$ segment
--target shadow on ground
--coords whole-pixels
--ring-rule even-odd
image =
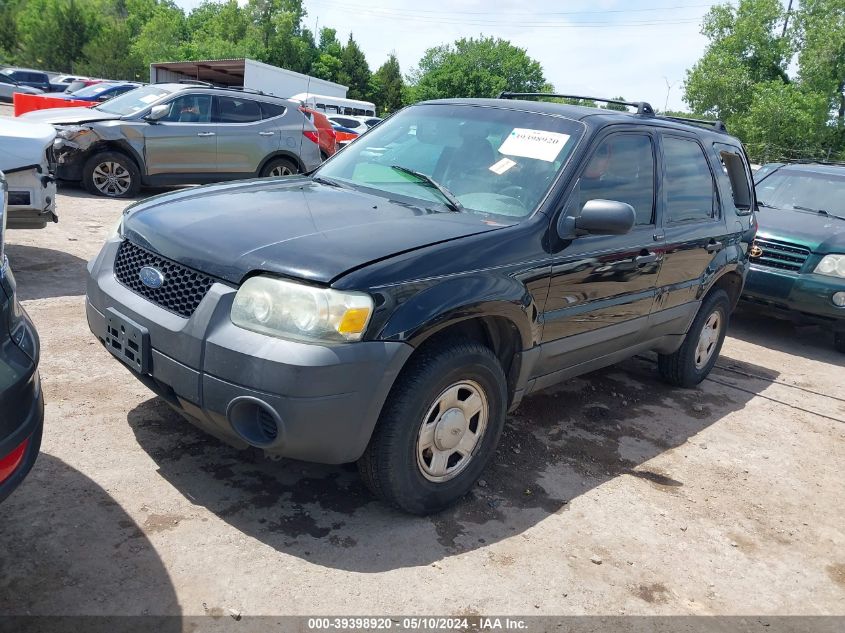
[[[390,510],[374,500],[358,478],[354,465],[327,466],[288,461],[273,462],[253,453],[236,451],[194,428],[159,399],[150,399],[129,412],[128,419],[141,447],[156,461],[160,474],[193,503],[202,505],[247,535],[283,552],[326,566],[361,572],[376,572],[403,567],[423,565],[521,533],[553,513],[565,512],[571,499],[617,476],[632,476],[671,495],[685,485],[671,474],[641,466],[653,457],[674,448],[733,411],[741,409],[752,395],[739,391],[715,393],[714,387],[686,390],[671,388],[658,380],[652,359],[639,357],[527,398],[507,425],[496,459],[474,490],[452,508],[429,518],[412,517]],[[747,363],[744,368],[760,375],[778,374]]]
[[[13,273],[18,283],[17,294],[20,301],[63,296],[77,296],[85,294],[86,274],[86,260],[63,251],[40,247],[9,243],[6,247],[6,252]]]
[[[738,309],[732,316],[729,333],[731,337],[764,347],[781,351],[785,353],[838,366],[845,367],[845,355],[834,348],[833,334],[831,330],[814,325],[797,325],[787,320],[770,317],[756,309],[740,303]]]
[[[28,479],[3,503],[0,522],[0,613],[7,626],[16,616],[131,615],[154,614],[178,615],[180,611],[175,592],[163,563],[142,530],[108,493],[90,479],[56,457],[42,453]],[[158,631],[164,633],[182,631],[181,623],[175,618],[161,622]],[[20,626],[37,626],[39,622],[23,619]]]

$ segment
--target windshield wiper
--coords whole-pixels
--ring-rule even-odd
[[[838,219],[845,220],[845,217],[830,213],[826,210],[822,209],[818,209],[807,207],[800,205],[792,205],[793,209],[806,211],[815,213],[829,217],[833,217]]]
[[[777,208],[772,205],[764,201],[758,199],[757,202],[758,206],[761,206],[769,208]]]
[[[447,202],[447,206],[454,212],[460,212],[464,210],[463,206],[454,194],[445,187],[426,174],[398,165],[392,165],[391,168],[396,170],[413,176],[427,183],[436,189],[443,197]]]
[[[339,182],[332,179],[321,176],[312,176],[312,180],[319,183],[338,188],[344,188]]]

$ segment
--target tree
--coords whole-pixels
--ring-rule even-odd
[[[740,0],[738,7],[727,4],[713,6],[705,16],[701,32],[710,40],[703,57],[688,71],[684,87],[686,101],[695,112],[712,114],[722,119],[728,119],[734,114],[746,111],[751,103],[753,86],[758,83],[775,80],[788,81],[786,71],[792,52],[791,39],[780,35],[785,13],[779,0]]]
[[[371,72],[364,54],[350,33],[349,39],[342,52],[341,59],[341,68],[339,78],[341,84],[347,85],[349,89],[347,94],[347,98],[365,100],[370,98],[370,84]]]
[[[147,67],[151,63],[181,58],[181,51],[187,35],[186,22],[184,13],[178,7],[162,4],[157,6],[151,18],[144,24],[130,48],[132,54],[138,58],[142,66]]]
[[[370,95],[382,114],[389,114],[403,107],[403,92],[404,84],[399,63],[395,53],[391,53],[387,60],[372,76],[370,84]]]
[[[83,48],[103,27],[99,13],[91,0],[29,0],[18,6],[17,26],[19,51],[16,56],[21,63],[52,70],[69,72],[73,71],[75,63],[82,59]]]
[[[409,96],[416,100],[451,97],[494,97],[502,91],[532,92],[541,90],[546,83],[540,63],[529,57],[526,51],[500,39],[482,37],[457,40],[453,45],[442,45],[428,49],[415,70],[411,72],[409,79],[413,87]]]

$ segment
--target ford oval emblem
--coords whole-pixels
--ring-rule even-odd
[[[165,278],[164,274],[159,270],[153,267],[145,266],[139,270],[139,277],[142,283],[146,286],[153,289],[158,289],[164,284]]]

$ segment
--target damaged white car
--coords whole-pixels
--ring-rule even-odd
[[[0,170],[5,174],[8,187],[7,228],[44,228],[48,222],[57,222],[58,218],[55,211],[56,193],[55,162],[53,158],[53,143],[57,132],[52,125],[21,121],[6,117],[0,117]]]

